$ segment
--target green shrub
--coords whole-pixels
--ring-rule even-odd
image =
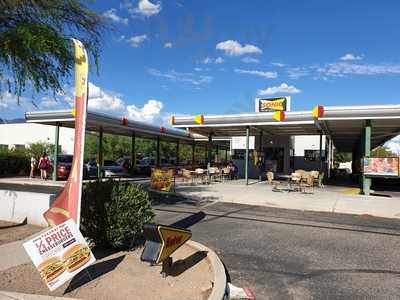
[[[151,207],[148,193],[139,185],[110,180],[106,182],[93,182],[86,184],[83,194],[82,203],[82,216],[81,229],[83,234],[90,239],[94,241],[96,245],[121,249],[127,249],[139,244],[143,241],[142,234],[143,223],[153,222],[154,214]]]
[[[151,207],[148,193],[139,185],[127,183],[121,183],[114,186],[112,193],[112,200],[106,207],[106,211],[107,221],[109,225],[107,233],[107,239],[115,248],[124,248],[128,245],[138,244],[141,240],[142,236],[142,231],[144,223],[153,222],[154,214]]]
[[[0,153],[0,176],[21,175],[28,175],[30,170],[30,160],[28,156],[25,151],[19,150],[2,150]]]

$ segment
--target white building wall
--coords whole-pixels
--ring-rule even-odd
[[[320,136],[318,135],[306,135],[302,136],[294,136],[294,151],[295,156],[304,156],[304,150],[319,150],[319,146]],[[322,141],[322,150],[325,150],[325,144],[326,140],[324,135]]]
[[[31,123],[15,123],[13,124],[0,124],[0,145],[8,145],[9,149],[11,149],[17,145],[25,145],[26,149],[30,143],[43,142],[54,144],[55,142],[55,126],[37,124]],[[62,152],[69,154],[73,154],[74,134],[74,129],[62,127],[60,127],[59,138],[59,143],[61,147]]]
[[[320,170],[320,163],[319,159],[312,161],[305,159],[305,150],[314,150],[319,151],[320,135],[305,135],[303,136],[293,136],[294,146],[294,159],[293,163],[294,165],[294,170],[298,169],[309,170],[307,171],[314,170]],[[330,156],[326,151],[324,155],[328,155],[322,165],[326,172],[328,171],[328,166],[327,162],[330,158]],[[326,137],[324,134],[322,137],[322,151],[326,150]]]

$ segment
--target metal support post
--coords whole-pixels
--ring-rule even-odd
[[[370,157],[371,153],[371,121],[367,119],[366,125],[364,131],[364,142],[363,140],[364,157]],[[364,195],[370,195],[371,182],[371,178],[367,178],[363,173],[362,182],[363,180],[362,187],[362,191]]]
[[[131,162],[132,174],[135,170],[136,164],[136,137],[135,132],[132,133],[131,142]]]
[[[176,146],[176,166],[179,166],[180,164],[180,143],[178,139]]]
[[[160,138],[161,137],[157,136],[156,149],[156,166],[157,168],[160,167],[161,163],[160,150]]]
[[[55,141],[54,146],[55,144],[54,153],[54,159],[53,168],[53,172],[52,176],[54,181],[58,180],[57,179],[57,174],[58,158],[59,152],[58,154],[59,144],[59,133],[60,123],[57,122],[56,124],[55,131]]]
[[[195,143],[193,140],[192,147],[192,168],[194,168],[195,162]]]
[[[97,167],[98,177],[101,181],[102,176],[103,160],[104,162],[103,155],[103,130],[104,129],[100,128],[99,133],[98,154],[98,158]]]
[[[212,155],[212,135],[209,135],[208,139],[207,160],[207,165],[210,165],[211,167]]]
[[[261,160],[265,159],[261,155],[263,147],[263,133],[261,130],[259,137],[259,152],[257,156],[262,158],[261,159]],[[261,165],[259,168],[259,179],[260,183],[262,181],[263,171],[262,166],[264,166],[264,162],[262,160],[261,163],[260,161]]]
[[[249,133],[250,129],[248,125],[246,128],[246,145],[245,162],[245,180],[247,186],[248,184],[248,176],[249,158]]]
[[[323,164],[322,147],[322,141],[323,137],[322,133],[320,133],[319,138],[319,160],[320,166],[319,165],[319,170],[321,173],[323,168]],[[325,147],[326,149],[326,144]]]

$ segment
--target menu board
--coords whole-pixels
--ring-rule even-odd
[[[70,279],[79,272],[95,262],[95,258],[85,240],[72,219],[70,219],[52,228],[23,244],[26,251],[30,257],[37,270],[48,287],[52,291],[59,287]]]
[[[375,157],[373,158],[364,158],[363,163],[363,169],[364,175],[369,176],[376,176],[399,177],[399,157],[381,158]]]

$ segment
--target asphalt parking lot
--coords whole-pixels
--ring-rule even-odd
[[[170,224],[200,211],[206,214],[205,218],[191,227],[194,239],[214,249],[226,265],[232,283],[239,286],[252,288],[258,299],[395,299],[399,297],[400,276],[400,252],[398,248],[400,237],[400,220],[331,213],[308,212],[228,203],[204,203],[200,206],[190,202],[179,202],[172,204],[159,204],[155,206],[158,223]]]

